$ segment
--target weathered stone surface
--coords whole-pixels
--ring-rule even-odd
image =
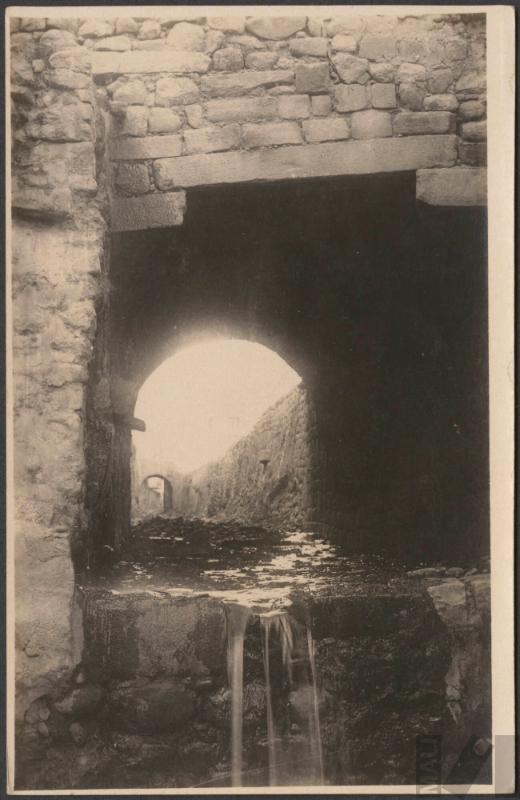
[[[194,128],[198,128],[202,126],[203,122],[203,110],[201,106],[197,104],[193,104],[191,105],[185,106],[184,110],[188,124]]]
[[[202,51],[204,46],[204,38],[205,36],[204,29],[199,25],[187,22],[180,22],[173,26],[168,34],[166,41],[169,46],[178,50],[185,51]]]
[[[172,157],[180,155],[182,151],[182,140],[180,135],[166,135],[162,136],[145,136],[138,138],[130,139],[118,138],[110,140],[109,146],[111,158],[115,160],[141,160],[159,158]]]
[[[471,72],[464,73],[458,80],[455,86],[455,91],[464,99],[470,99],[474,97],[478,98],[486,89],[486,77],[484,71],[469,71]]]
[[[224,41],[224,35],[221,31],[217,30],[208,30],[205,35],[204,41],[203,52],[210,55],[222,45]]]
[[[449,169],[435,169],[417,170],[417,199],[429,204],[439,206],[478,206],[486,204],[486,185],[487,175],[485,169],[465,167],[453,167]]]
[[[70,31],[64,30],[54,29],[45,32],[40,39],[40,47],[46,55],[61,50],[71,47],[76,47],[77,45],[76,37]]]
[[[295,95],[281,96],[278,101],[278,112],[281,117],[285,119],[299,119],[308,117],[310,114],[310,101],[308,95]]]
[[[260,70],[271,69],[277,62],[279,58],[279,54],[275,51],[262,51],[258,52],[254,51],[247,54],[245,60],[245,64],[246,68]]]
[[[125,198],[119,197],[113,198],[111,208],[111,231],[117,231],[143,230],[150,228],[176,226],[182,224],[186,205],[186,200],[184,192],[160,192],[146,195],[136,198]]]
[[[296,144],[302,141],[301,131],[299,127],[296,123],[288,122],[274,122],[272,123],[248,124],[243,126],[243,142],[246,147],[259,147],[275,145]]]
[[[352,35],[346,34],[338,34],[332,38],[331,43],[331,48],[333,52],[344,52],[355,53],[357,49],[357,43],[356,39]]]
[[[318,116],[327,116],[331,112],[332,104],[331,99],[329,95],[316,95],[311,98],[311,106],[313,115]]]
[[[92,52],[92,70],[94,75],[108,75],[113,74],[170,72],[179,74],[196,73],[204,73],[209,69],[210,58],[204,53],[185,51],[179,51],[169,48],[162,51],[133,51],[126,53],[116,53],[97,51]]]
[[[116,730],[132,733],[166,733],[184,728],[185,724],[195,715],[195,695],[180,682],[176,682],[170,679],[166,681],[158,681],[142,686],[137,685],[117,689],[111,693],[108,700],[112,725]]]
[[[458,113],[461,118],[466,121],[481,119],[486,113],[486,105],[480,100],[469,100],[461,103],[459,107]]]
[[[458,148],[459,156],[461,163],[473,166],[485,166],[487,163],[487,147],[486,142],[467,142],[459,140]]]
[[[97,40],[94,46],[94,50],[99,50],[123,52],[131,49],[132,45],[132,41],[127,36],[119,35],[120,36],[109,37]]]
[[[232,121],[243,122],[254,121],[262,119],[270,119],[276,117],[278,110],[278,100],[274,97],[259,97],[255,98],[213,100],[208,102],[206,108],[206,115],[209,121],[220,122]]]
[[[217,70],[232,71],[237,71],[243,69],[244,65],[244,59],[241,48],[236,47],[227,47],[216,51],[213,55],[212,60],[213,68]]]
[[[345,53],[339,53],[332,56],[332,61],[341,80],[345,83],[357,83],[364,84],[369,80],[368,67],[368,60]]]
[[[393,84],[388,84],[381,83],[371,85],[371,98],[372,106],[377,109],[387,109],[396,107],[397,101],[395,87]]]
[[[424,109],[427,111],[456,111],[458,107],[458,101],[455,95],[451,94],[440,94],[438,95],[431,95],[426,97],[424,101]]]
[[[306,141],[311,142],[319,142],[346,139],[350,137],[350,129],[347,121],[342,117],[333,118],[318,120],[307,120],[303,122],[303,130]]]
[[[335,87],[335,106],[338,111],[345,112],[355,111],[366,108],[368,104],[368,97],[367,86],[356,84],[345,86],[340,85]]]
[[[461,125],[461,135],[464,140],[476,142],[487,140],[487,124],[485,120],[482,121],[470,122],[466,122]]]
[[[490,576],[487,574],[479,574],[471,577],[465,581],[466,586],[469,591],[471,600],[476,610],[485,624],[489,624],[491,609]]]
[[[327,91],[330,85],[330,79],[329,68],[327,64],[317,63],[315,64],[297,64],[295,68],[295,84],[297,92],[314,94]]]
[[[145,194],[152,189],[151,181],[147,165],[139,163],[134,163],[122,162],[118,164],[115,183],[118,190],[122,193],[131,196]]]
[[[45,18],[39,17],[35,18],[27,17],[20,17],[19,20],[19,27],[21,31],[35,32],[45,30],[46,24]]]
[[[141,137],[146,135],[148,126],[148,108],[144,106],[130,106],[126,109],[123,126],[122,133],[129,136]]]
[[[351,125],[352,137],[355,139],[376,139],[392,135],[392,124],[390,114],[383,111],[368,110],[364,111],[358,111],[353,114],[351,120]]]
[[[250,18],[246,20],[246,30],[260,38],[265,39],[278,40],[287,38],[306,27],[306,17],[263,17],[261,18]]]
[[[114,32],[114,23],[110,21],[98,19],[89,19],[82,24],[78,31],[78,36],[85,38],[101,38],[111,36]]]
[[[446,67],[440,67],[434,70],[433,70],[428,81],[428,89],[433,94],[440,94],[445,93],[452,84],[454,79],[453,73],[451,69]]]
[[[279,84],[289,84],[293,82],[294,76],[291,70],[274,70],[272,71],[246,71],[227,76],[222,75],[212,75],[206,76],[202,79],[201,86],[202,91],[211,96],[233,97],[245,94],[257,88],[268,86],[275,86]]]
[[[361,40],[359,46],[359,53],[360,57],[370,59],[376,61],[386,61],[394,58],[397,54],[397,43],[394,35],[389,35],[367,34]]]
[[[68,89],[80,89],[88,87],[90,83],[89,75],[69,69],[53,69],[52,71],[48,71],[46,77],[47,83],[52,87]]]
[[[88,75],[90,75],[91,59],[89,51],[84,48],[78,47],[71,47],[57,52],[50,56],[49,63],[53,70],[68,70]]]
[[[114,101],[127,105],[143,105],[147,94],[146,86],[143,81],[137,80],[131,80],[124,83],[115,85],[112,95]]]
[[[224,154],[211,154],[165,159],[157,162],[154,166],[160,173],[161,188],[202,186],[257,181],[263,181],[348,174],[364,174],[380,172],[408,171],[423,168],[454,165],[457,156],[456,136],[414,136],[405,139],[391,138],[374,141],[352,141],[283,147],[277,150],[263,150],[255,152],[230,151]]]
[[[147,51],[156,50],[160,50],[165,51],[166,49],[165,39],[163,38],[155,39],[133,40],[132,45],[133,50]]]
[[[375,80],[382,83],[392,83],[395,78],[396,69],[394,65],[390,63],[369,63],[369,75]]]
[[[266,44],[254,36],[238,34],[232,34],[225,38],[228,44],[238,45],[243,49],[244,53],[255,51],[264,50]]]
[[[13,212],[35,219],[52,222],[57,222],[71,218],[73,211],[72,195],[69,188],[60,188],[52,189],[13,185],[11,205]]]
[[[139,30],[139,24],[132,18],[125,17],[123,18],[117,18],[115,25],[115,34],[137,34]]]
[[[303,56],[326,57],[328,50],[328,40],[325,38],[316,37],[314,38],[297,38],[291,39],[289,43],[291,54],[297,57]]]
[[[449,133],[453,129],[454,121],[453,113],[439,111],[435,112],[403,112],[394,117],[394,133],[398,135],[435,134]]]
[[[240,130],[239,125],[226,125],[228,126],[202,128],[195,130],[186,130],[184,133],[184,138],[186,153],[190,154],[195,153],[207,153],[228,150],[239,146],[240,142]]]
[[[26,125],[26,133],[29,138],[55,142],[78,142],[87,141],[91,138],[90,107],[80,103],[72,103],[67,105],[57,102],[42,111]]]
[[[427,75],[425,67],[421,65],[410,63],[404,63],[399,66],[397,77],[399,83],[404,83],[425,82]]]
[[[181,118],[174,110],[167,108],[156,107],[149,110],[149,131],[152,133],[171,133],[179,130],[182,124]]]
[[[234,17],[208,17],[207,22],[210,27],[226,33],[236,33],[240,34],[244,32],[245,28],[245,18],[238,16]]]
[[[426,89],[424,84],[408,83],[401,83],[399,86],[399,101],[401,106],[406,109],[412,111],[422,111],[424,104],[424,100],[426,96]]]
[[[434,604],[436,610],[444,623],[450,628],[456,628],[465,627],[468,622],[468,617],[466,603],[466,590],[463,582],[456,579],[445,580],[439,585],[428,587],[427,590]]]
[[[191,104],[198,100],[199,94],[199,90],[194,81],[189,78],[182,78],[162,77],[156,83],[155,104],[159,106],[169,106],[183,104]]]
[[[142,22],[139,28],[138,35],[139,40],[151,40],[159,38],[161,33],[161,26],[158,20],[149,19]],[[178,48],[181,49],[191,49],[187,47],[185,48]]]
[[[74,689],[70,692],[62,699],[54,703],[55,709],[65,716],[72,716],[79,717],[90,716],[98,710],[105,697],[105,691],[99,686],[87,684]]]

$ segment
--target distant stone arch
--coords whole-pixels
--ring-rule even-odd
[[[138,493],[139,503],[142,506],[153,505],[150,502],[150,493],[158,494],[160,498],[160,494],[157,490],[150,487],[148,481],[153,478],[161,479],[163,483],[162,502],[162,512],[167,513],[173,510],[173,487],[171,481],[163,475],[158,473],[153,473],[146,476],[141,482]]]

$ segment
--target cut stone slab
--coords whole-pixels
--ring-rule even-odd
[[[181,155],[182,149],[182,140],[180,135],[164,135],[160,136],[146,136],[131,138],[118,138],[109,140],[109,147],[110,157],[114,160],[138,160],[173,157]]]
[[[206,113],[208,120],[215,122],[235,121],[240,122],[248,122],[276,118],[278,110],[278,100],[274,97],[253,97],[255,98],[225,99],[208,101],[206,109]]]
[[[228,150],[239,146],[240,140],[240,127],[235,124],[219,127],[218,126],[184,131],[184,139],[187,153],[208,153]]]
[[[212,154],[163,159],[156,162],[155,167],[160,177],[160,188],[167,190],[177,187],[188,187],[258,181],[282,180],[296,178],[406,171],[435,167],[452,166],[457,158],[456,135],[408,137],[403,139],[381,139],[289,146],[276,150],[266,150],[255,152],[234,151],[223,154]]]
[[[422,112],[403,112],[395,116],[393,122],[395,135],[432,134],[445,134],[450,132],[453,128],[455,119],[453,113],[442,111],[426,111]]]
[[[190,51],[177,51],[168,49],[163,51],[132,51],[123,53],[96,51],[92,53],[92,71],[94,75],[115,75],[133,73],[144,73],[169,72],[178,74],[197,73],[204,73],[209,69],[210,58],[202,53]]]
[[[487,169],[477,167],[453,167],[449,169],[420,169],[417,173],[417,199],[430,205],[439,206],[479,206],[486,205],[487,199]]]
[[[468,609],[466,603],[466,590],[463,582],[457,579],[451,579],[442,582],[441,584],[429,587],[427,590],[440,617],[449,629],[464,627],[468,624]]]
[[[206,77],[202,80],[201,87],[202,91],[211,96],[231,97],[246,94],[251,91],[258,88],[271,85],[286,84],[292,83],[294,78],[293,72],[289,70],[267,70],[265,71],[246,71],[230,75],[211,75]]]
[[[276,40],[288,38],[305,27],[306,23],[306,17],[263,17],[259,18],[251,18],[246,21],[246,30],[260,38]]]
[[[173,597],[165,593],[134,593],[124,594],[94,591],[88,594],[84,603],[85,657],[83,661],[90,681],[95,674],[101,683],[109,679],[130,680],[141,677],[164,679],[179,675],[203,675],[226,671],[226,615],[224,605],[218,600],[207,597]],[[108,635],[111,647],[106,647]]]
[[[166,193],[159,192],[138,197],[122,198],[113,198],[111,205],[111,228],[113,232],[121,231],[140,230],[161,227],[177,226],[182,224],[186,207],[186,197],[183,191]]]

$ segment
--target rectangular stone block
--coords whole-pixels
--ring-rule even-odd
[[[390,83],[376,83],[371,86],[371,96],[372,106],[377,109],[386,109],[395,108],[397,104],[395,85]]]
[[[454,127],[454,115],[449,112],[402,112],[394,117],[393,126],[394,133],[398,135],[439,134],[450,133]]]
[[[351,122],[352,137],[356,139],[375,139],[385,137],[390,137],[392,134],[392,124],[390,114],[383,111],[368,110],[356,112],[352,115]]]
[[[308,117],[310,114],[310,101],[308,95],[298,95],[293,95],[280,96],[278,103],[278,112],[281,117],[285,119],[299,119]]]
[[[487,170],[483,168],[461,167],[454,167],[447,169],[422,169],[417,171],[417,178],[416,189],[417,199],[428,204],[438,206],[479,206],[486,205],[487,199]]]
[[[297,123],[289,122],[272,123],[243,125],[243,142],[246,147],[258,147],[289,144],[296,144],[302,141],[301,131]]]
[[[483,141],[487,140],[487,124],[485,119],[481,121],[464,122],[461,127],[461,135],[463,139],[474,142]]]
[[[232,151],[222,154],[193,155],[159,160],[154,163],[154,172],[157,186],[165,189],[246,182],[279,180],[340,175],[409,171],[423,168],[451,166],[457,162],[457,138],[453,135],[379,139],[368,141],[350,141],[292,146],[273,150],[262,150],[254,152]]]
[[[462,164],[474,166],[485,166],[487,163],[487,147],[486,142],[466,142],[459,140],[458,150],[459,154],[459,159]]]
[[[247,71],[236,73],[232,75],[211,75],[204,77],[201,83],[201,88],[203,92],[211,96],[216,96],[231,97],[243,95],[257,88],[282,84],[292,84],[294,77],[292,70],[273,70],[257,71],[247,70]]]
[[[324,37],[315,37],[311,38],[295,38],[290,40],[289,44],[291,54],[295,56],[306,56],[323,57],[327,56],[327,46],[328,40]]]
[[[172,157],[181,155],[182,151],[182,140],[180,135],[166,135],[162,136],[146,136],[132,139],[118,138],[109,140],[109,150],[110,158],[114,160],[140,160]]]
[[[347,121],[344,118],[338,117],[336,118],[308,120],[303,122],[303,130],[306,141],[311,142],[319,142],[346,139],[350,137],[350,129]]]
[[[94,75],[115,75],[133,73],[153,73],[160,72],[181,74],[206,72],[210,63],[209,57],[203,53],[191,51],[177,51],[172,48],[159,51],[131,51],[122,53],[97,51],[92,53],[92,71]]]
[[[113,197],[111,204],[111,230],[115,232],[120,231],[139,230],[160,227],[178,226],[182,224],[186,207],[186,197],[183,190],[169,193],[158,192],[138,197]]]
[[[367,88],[363,85],[355,84],[349,85],[340,85],[335,88],[335,106],[338,111],[343,112],[349,112],[364,109],[368,104],[368,95]]]
[[[240,142],[240,128],[237,124],[220,127],[212,127],[202,128],[195,130],[186,130],[184,133],[185,149],[188,154],[197,153],[207,153],[228,150],[239,146]]]
[[[297,64],[295,71],[296,91],[298,92],[314,94],[323,92],[328,90],[330,83],[329,67],[327,63],[316,63],[314,64]]]
[[[237,122],[251,122],[263,119],[272,119],[276,117],[278,112],[278,100],[274,97],[256,97],[250,98],[211,100],[207,103],[206,110],[206,115],[209,121],[216,122],[236,121]]]

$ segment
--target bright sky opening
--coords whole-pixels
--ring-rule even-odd
[[[168,462],[181,472],[189,472],[224,455],[228,449],[251,430],[264,412],[278,400],[290,392],[301,380],[297,373],[277,354],[260,344],[235,339],[219,339],[187,347],[161,364],[141,387],[134,414],[146,422],[146,433],[135,432],[133,439],[138,460]]]

